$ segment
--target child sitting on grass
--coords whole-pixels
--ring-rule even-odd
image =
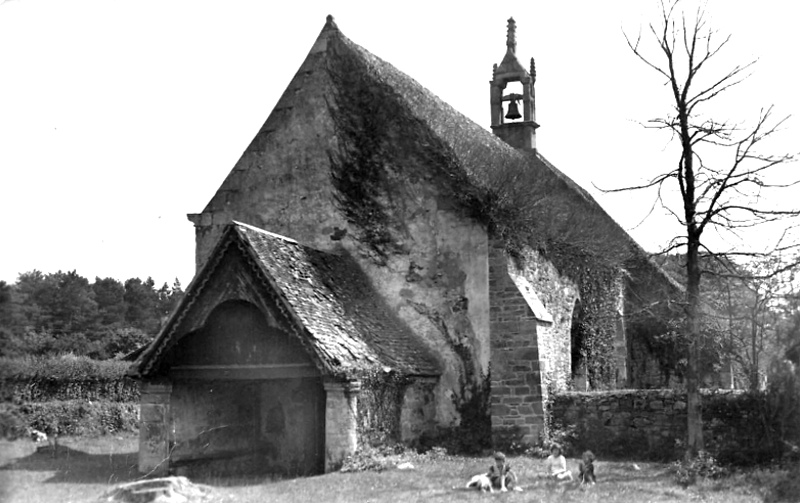
[[[582,454],[582,460],[579,465],[579,482],[584,485],[594,485],[596,482],[596,478],[594,472],[594,463],[595,457],[593,453],[587,450]]]
[[[561,450],[559,446],[554,443],[551,447],[551,455],[547,458],[545,463],[548,474],[548,477],[560,481],[573,481],[573,477],[571,471],[568,471],[565,457],[561,454]]]
[[[505,455],[501,452],[497,452],[494,454],[495,464],[490,469],[488,473],[493,488],[499,489],[504,492],[508,490],[515,490],[517,479],[515,474],[507,463]]]

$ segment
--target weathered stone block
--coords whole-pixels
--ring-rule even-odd
[[[531,415],[535,412],[532,405],[520,405],[518,409],[519,413],[523,415]]]
[[[491,410],[492,408],[492,415],[493,417],[497,416],[501,417],[507,415],[511,409],[507,406],[502,404],[493,404]]]
[[[162,404],[140,404],[140,418],[141,422],[164,422],[167,409],[167,406]]]
[[[360,389],[360,382],[344,383],[326,382],[324,386],[326,394],[325,431],[325,471],[328,472],[339,468],[347,456],[353,454],[358,447],[357,428],[358,405],[357,394]]]
[[[144,422],[140,424],[139,438],[140,436],[138,459],[138,466],[139,472],[148,474],[154,476],[163,476],[167,474],[169,466],[169,456],[167,430],[163,423],[150,422],[146,423]]]

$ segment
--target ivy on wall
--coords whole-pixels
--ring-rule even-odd
[[[580,298],[579,309],[573,316],[578,318],[573,321],[573,372],[579,366],[585,366],[589,382],[592,388],[607,388],[614,384],[616,366],[614,352],[614,341],[617,319],[616,303],[619,294],[620,270],[619,266],[602,260],[576,246],[557,241],[549,241],[540,245],[539,250],[558,269],[559,273],[569,278],[577,284]],[[579,357],[579,361],[575,362],[575,357]]]
[[[403,179],[425,178],[440,182],[444,173],[452,171],[452,158],[446,145],[434,135],[426,125],[411,113],[391,86],[372,77],[379,70],[370,67],[360,58],[352,54],[353,49],[340,41],[334,41],[327,71],[333,84],[334,102],[328,104],[338,142],[337,147],[329,153],[331,176],[337,204],[347,220],[357,226],[357,238],[373,252],[378,263],[383,263],[390,253],[408,253],[401,242],[408,233],[396,210],[405,204],[399,196],[406,190]]]
[[[538,187],[534,172],[518,165],[526,160],[509,157],[503,145],[460,146],[469,150],[469,166],[463,166],[464,158],[457,156],[452,146],[416,115],[436,114],[442,111],[424,109],[425,100],[417,100],[421,91],[392,76],[390,69],[372,61],[347,42],[335,38],[331,43],[327,70],[332,83],[333,101],[329,106],[338,144],[329,154],[336,203],[347,220],[356,226],[355,237],[371,251],[377,264],[384,264],[391,254],[408,252],[403,243],[408,231],[400,213],[403,203],[399,195],[408,188],[408,182],[424,178],[434,183],[442,195],[452,197],[465,215],[484,225],[492,236],[502,239],[510,256],[521,257],[527,248],[538,250],[563,274],[577,283],[581,299],[581,309],[576,323],[580,354],[593,387],[603,387],[614,382],[614,341],[617,299],[623,258],[629,255],[628,244],[616,244],[600,229],[580,243],[567,243],[556,226],[549,222],[561,207],[550,212],[531,202],[530,187]],[[448,131],[452,141],[460,142],[458,131]],[[411,111],[408,102],[416,100],[419,110]],[[573,190],[559,186],[550,191],[556,193]],[[588,219],[578,211],[570,219]],[[581,228],[592,227],[584,223]]]
[[[358,415],[357,420],[359,440],[359,446],[374,446],[392,444],[400,441],[401,427],[400,423],[403,400],[406,389],[411,383],[411,378],[392,371],[387,373],[381,370],[373,370],[364,374],[361,378],[362,388],[359,396]]]

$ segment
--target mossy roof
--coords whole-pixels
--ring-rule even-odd
[[[375,93],[373,100],[379,103],[397,102],[402,112],[395,115],[413,118],[404,125],[427,130],[426,139],[433,141],[446,158],[449,179],[461,179],[466,183],[455,190],[473,192],[478,198],[497,190],[498,184],[507,186],[512,193],[506,202],[500,201],[498,215],[504,216],[517,215],[535,228],[535,232],[557,241],[563,241],[605,257],[622,254],[621,260],[631,253],[644,253],[635,242],[594,199],[591,195],[546,159],[539,150],[530,151],[514,148],[446,103],[415,80],[347,38],[329,21],[326,27],[337,44],[327,44],[332,58],[350,59],[349,68],[363,68],[363,78],[372,82],[361,87]],[[510,232],[523,232],[512,223],[494,221],[494,225],[512,225]],[[332,94],[346,95],[350,89],[335,89]]]
[[[390,370],[406,375],[434,376],[440,373],[438,365],[422,342],[384,305],[359,267],[348,256],[319,251],[290,239],[244,224],[234,222],[227,227],[210,258],[188,287],[185,296],[156,339],[139,357],[132,367],[131,375],[146,376],[158,370],[161,355],[183,335],[178,329],[182,320],[195,302],[200,298],[222,257],[231,246],[238,247],[248,259],[249,275],[261,283],[262,288],[275,301],[323,375],[339,377],[357,377],[372,370],[385,372]]]
[[[397,160],[414,157],[429,160],[429,172],[442,174],[455,193],[469,193],[469,198],[480,201],[494,198],[494,212],[489,216],[485,210],[471,211],[507,239],[518,239],[538,247],[548,241],[568,243],[618,266],[632,259],[638,262],[648,255],[585,190],[547,160],[540,151],[527,151],[514,148],[446,103],[415,80],[347,38],[329,16],[310,53],[270,116],[245,152],[258,150],[268,143],[265,139],[279,130],[288,110],[296,111],[310,106],[309,93],[323,95],[321,102],[331,104],[327,113],[333,116],[332,124],[342,123],[340,116],[364,113],[352,106],[357,103],[380,104],[380,108],[391,109],[393,125],[383,125],[383,130],[371,134],[384,135],[381,152]],[[236,166],[204,211],[213,212],[228,207],[230,196],[227,192],[241,186],[236,177],[245,177],[250,188],[263,176],[254,172],[254,167]],[[597,155],[597,171],[613,168],[613,158]],[[335,127],[328,133],[343,143],[343,132]],[[312,79],[310,75],[321,72],[329,74],[324,78]],[[365,123],[375,126],[375,118],[369,118]],[[436,150],[436,156],[426,155],[426,151]],[[504,186],[505,193],[498,194],[498,186]],[[349,74],[338,79],[336,73]],[[537,243],[530,243],[533,235]]]

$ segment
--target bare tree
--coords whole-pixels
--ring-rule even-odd
[[[658,200],[681,224],[685,232],[673,240],[667,251],[685,247],[687,284],[685,305],[686,335],[690,343],[689,362],[686,376],[688,429],[687,457],[704,449],[698,367],[701,336],[701,255],[719,253],[700,240],[710,228],[731,232],[800,215],[797,209],[782,210],[771,205],[764,195],[770,189],[786,187],[797,183],[774,181],[767,175],[794,159],[794,154],[770,155],[761,152],[763,145],[783,124],[786,119],[774,120],[772,106],[761,110],[754,125],[747,128],[739,124],[705,115],[704,106],[744,80],[755,61],[735,66],[714,76],[709,64],[729,42],[730,36],[720,38],[717,32],[708,26],[704,9],[700,8],[692,15],[679,10],[679,0],[661,4],[660,19],[634,38],[626,35],[628,46],[639,59],[665,79],[673,109],[667,116],[649,120],[645,126],[670,132],[680,145],[680,154],[675,168],[660,174],[645,184],[617,189],[608,192],[653,188],[658,190]],[[661,198],[663,189],[669,189],[674,180],[677,184],[683,207],[670,210]],[[751,256],[759,252],[737,250],[724,252],[730,256]],[[784,241],[775,245],[774,251],[788,248]],[[723,153],[708,155],[705,149]]]

